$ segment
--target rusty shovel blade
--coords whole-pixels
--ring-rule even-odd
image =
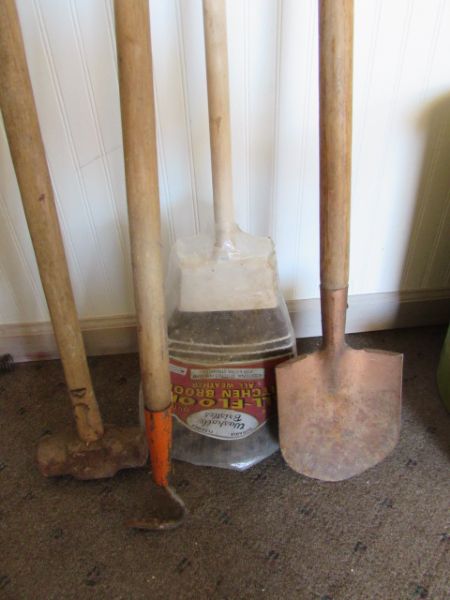
[[[374,350],[357,350],[344,345],[335,354],[326,349],[302,356],[282,364],[277,369],[277,382],[278,394],[283,400],[279,405],[279,422],[281,451],[286,462],[296,471],[307,476],[326,481],[341,481],[361,473],[384,459],[394,449],[399,437],[401,408],[402,367],[403,355],[394,353]]]

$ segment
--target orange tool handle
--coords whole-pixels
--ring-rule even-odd
[[[165,410],[153,412],[145,409],[145,421],[147,440],[150,456],[153,480],[157,485],[167,487],[169,483],[170,465],[171,465],[170,456],[172,436],[172,412],[171,407]]]

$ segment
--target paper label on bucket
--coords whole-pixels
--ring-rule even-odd
[[[215,366],[196,365],[186,363],[170,357],[170,371],[172,390],[173,414],[187,427],[194,432],[217,439],[230,441],[244,438],[252,434],[272,416],[275,402],[275,366],[290,357],[290,354],[263,361],[256,361],[250,364],[234,364]]]

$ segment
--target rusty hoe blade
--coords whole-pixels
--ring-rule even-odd
[[[171,408],[160,411],[145,410],[145,426],[152,470],[152,482],[147,482],[145,493],[145,501],[138,506],[133,508],[138,517],[128,520],[127,527],[146,530],[166,530],[176,528],[183,522],[186,512],[184,503],[169,484],[169,479],[171,468],[172,414]]]
[[[402,372],[402,355],[374,350],[355,350],[345,345],[345,320],[347,305],[349,249],[349,224],[351,165],[352,47],[353,27],[353,0],[319,0],[320,75],[320,217],[321,257],[321,298],[323,341],[322,348],[313,354],[300,356],[278,366],[276,370],[280,443],[282,453],[287,463],[299,473],[325,481],[339,481],[357,475],[381,461],[397,444],[400,428]]]
[[[151,531],[162,531],[174,529],[178,527],[183,523],[186,513],[185,504],[171,486],[159,486],[150,480],[144,485],[145,500],[143,504],[140,508],[134,508],[134,513],[140,516],[130,519],[125,525],[130,528]]]

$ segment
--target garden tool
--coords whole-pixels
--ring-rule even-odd
[[[111,477],[120,469],[143,466],[147,459],[147,451],[144,437],[138,427],[120,427],[113,425],[103,425],[98,405],[94,394],[76,310],[48,168],[29,76],[17,12],[14,0],[1,0],[0,5],[0,102],[6,133],[43,286],[62,363],[75,419],[77,432],[69,430],[43,437],[38,445],[37,460],[40,471],[44,476],[69,475],[79,479],[93,479]]]
[[[138,516],[127,524],[134,528],[155,530],[168,529],[178,526],[184,518],[185,510],[183,502],[169,485],[171,462],[170,452],[172,437],[171,389],[170,384],[161,248],[161,232],[156,143],[155,113],[153,87],[151,47],[148,0],[115,0],[114,6],[119,70],[119,80],[129,224],[136,309],[140,363],[145,414],[145,427],[150,455],[153,483],[148,481],[148,500],[146,506],[137,508]],[[154,506],[149,505],[152,497]]]
[[[390,453],[398,441],[401,415],[402,355],[376,350],[354,350],[345,344],[345,319],[347,306],[349,258],[349,220],[351,177],[353,0],[319,0],[320,76],[320,216],[321,298],[323,341],[321,349],[313,354],[301,356],[278,366],[276,373],[279,404],[280,445],[284,459],[295,470],[304,475],[326,481],[339,481],[354,476],[377,464]]]

